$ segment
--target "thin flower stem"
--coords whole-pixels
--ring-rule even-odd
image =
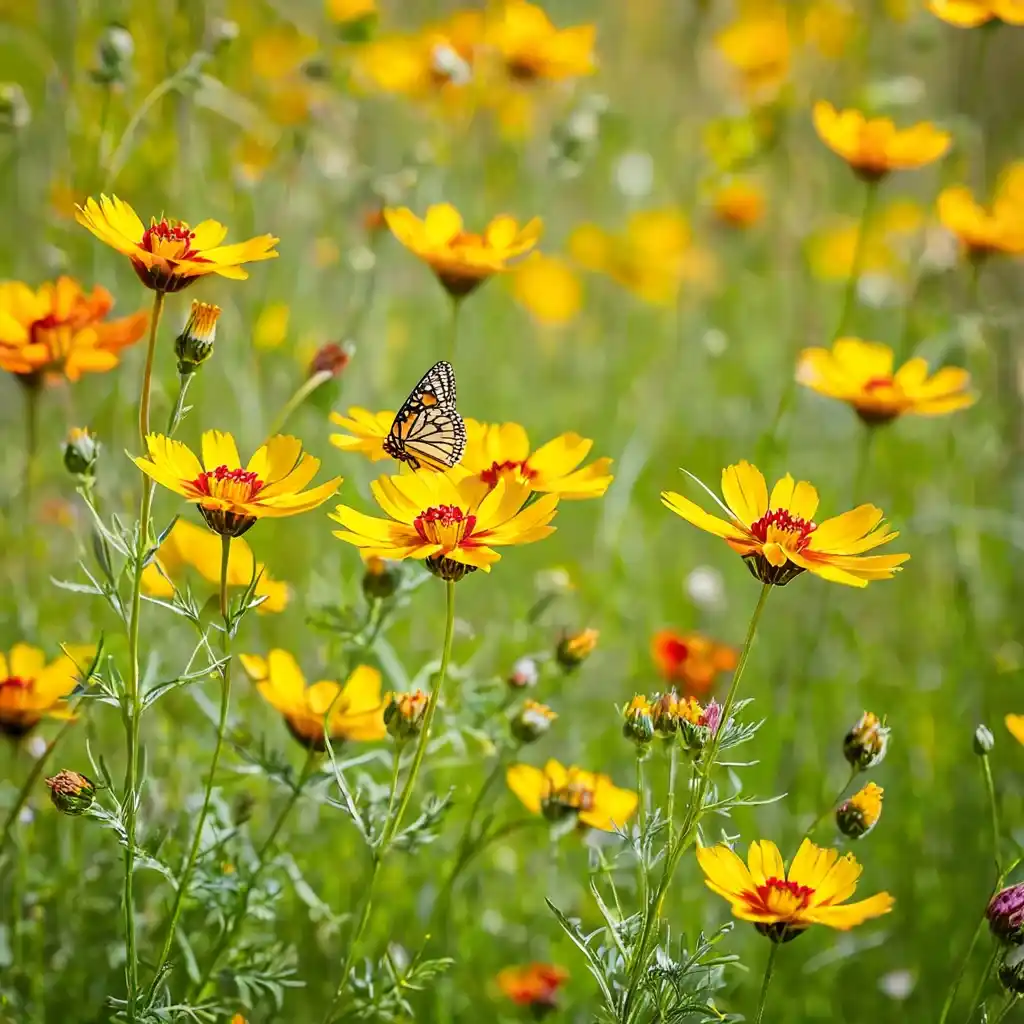
[[[23,478],[23,505],[26,525],[32,522],[32,510],[36,457],[38,446],[39,402],[41,384],[33,381],[23,384],[25,421],[25,444]]]
[[[770,945],[770,949],[762,985],[757,1010],[754,1019],[754,1024],[761,1024],[774,967],[775,959],[778,949],[778,944],[773,941]]]
[[[220,610],[223,621],[222,648],[226,660],[221,669],[221,697],[216,741],[208,772],[202,805],[195,827],[192,844],[186,862],[179,878],[168,930],[149,993],[150,998],[163,973],[163,969],[169,958],[176,930],[191,879],[198,859],[203,830],[211,802],[214,782],[222,750],[227,724],[231,690],[230,629],[227,596],[227,582],[231,537],[223,534],[220,580]]]
[[[675,805],[678,759],[678,750],[674,736],[670,742],[669,772],[667,802],[668,843],[670,848],[674,841],[675,829]]]
[[[454,363],[457,350],[457,346],[459,329],[459,321],[462,304],[462,298],[452,297],[451,302],[451,311],[449,341],[448,356],[449,362]]]
[[[859,773],[859,769],[855,766],[853,766],[847,779],[836,795],[820,814],[813,820],[804,833],[798,846],[801,846],[805,840],[809,839],[813,833],[824,820],[835,808],[854,781]]]
[[[877,182],[870,181],[866,184],[864,202],[858,227],[850,271],[846,286],[840,317],[833,335],[833,340],[842,337],[847,329],[855,305],[858,285],[862,270],[871,218],[878,190]]]
[[[998,804],[989,757],[986,753],[981,755],[982,772],[984,777],[990,812],[991,819],[994,859],[997,877],[1002,878],[1003,872],[1001,865],[1001,833]]]
[[[998,1024],[1006,1018],[1011,1010],[1020,1000],[1021,996],[1008,993],[1004,1005],[993,1020],[992,1024]]]
[[[154,487],[143,474],[138,533],[128,631],[129,684],[125,698],[128,704],[123,711],[126,730],[126,773],[122,803],[124,807],[126,836],[124,874],[124,915],[125,921],[127,1008],[129,1024],[135,1024],[138,988],[138,972],[134,904],[134,874],[139,797],[138,782],[141,707],[140,690],[141,679],[139,645],[141,610],[141,591],[145,554],[149,544],[151,509]],[[148,433],[152,377],[157,335],[165,298],[163,291],[155,291],[139,407],[139,429],[143,450]]]
[[[993,968],[998,958],[1001,948],[998,942],[995,942],[991,953],[976,987],[970,1003],[968,1013],[964,1020],[964,1024],[972,1024],[977,1010],[983,999],[985,987],[989,980]]]
[[[279,433],[296,410],[318,389],[333,378],[334,374],[328,370],[321,370],[309,376],[284,405],[273,422],[267,436],[271,437]]]
[[[182,419],[185,399],[192,380],[194,375],[193,373],[179,375],[179,389],[175,404],[169,418],[167,432],[168,436],[173,436]]]

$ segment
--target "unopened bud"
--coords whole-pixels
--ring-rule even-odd
[[[63,459],[64,465],[68,472],[75,476],[89,478],[95,477],[95,469],[98,458],[100,447],[93,434],[86,428],[76,428],[70,430],[65,441],[63,452]]]
[[[556,649],[556,659],[567,672],[575,669],[591,655],[596,648],[599,636],[599,631],[587,628],[577,633],[564,635],[561,639]]]
[[[999,981],[1008,992],[1016,996],[1024,995],[1024,945],[1015,946],[1009,950],[998,970]]]
[[[679,731],[679,712],[680,702],[674,692],[669,691],[659,696],[652,705],[652,721],[655,732],[663,737],[670,737]]]
[[[104,29],[97,45],[97,66],[90,74],[95,82],[106,85],[121,84],[125,81],[127,67],[134,55],[135,50],[133,37],[127,28],[117,23],[111,23]]]
[[[880,817],[882,809],[883,789],[874,783],[869,783],[841,805],[836,811],[836,823],[840,832],[849,838],[860,839],[874,828]]]
[[[365,571],[362,581],[363,594],[370,600],[384,600],[392,596],[400,585],[402,571],[400,562],[386,560],[376,556],[371,556],[365,560]]]
[[[178,360],[178,373],[185,377],[195,372],[213,353],[216,334],[216,326],[221,310],[218,306],[194,300],[185,326],[175,342],[175,354]]]
[[[50,790],[52,802],[61,812],[70,816],[78,816],[84,814],[92,805],[95,793],[95,785],[89,778],[74,771],[63,770],[45,781]]]
[[[526,700],[515,716],[511,719],[510,727],[513,737],[521,743],[532,743],[548,732],[553,721],[559,716],[547,706],[532,700]]]
[[[238,23],[230,19],[217,17],[211,20],[209,29],[210,51],[215,53],[228,46],[238,38],[240,31]]]
[[[992,934],[1005,945],[1018,945],[1024,942],[1024,883],[1019,883],[1001,890],[993,896],[986,910],[986,916]]]
[[[981,756],[989,755],[994,747],[994,734],[984,725],[979,725],[975,731],[973,741],[973,748],[976,755]]]
[[[859,770],[864,771],[877,765],[885,758],[890,732],[873,713],[865,712],[844,738],[843,747],[844,756],[848,762]]]
[[[654,735],[653,709],[647,698],[643,695],[635,695],[624,711],[623,735],[640,746],[650,743]]]
[[[321,373],[329,373],[334,377],[340,376],[347,366],[351,359],[351,348],[332,342],[323,345],[315,354],[309,365],[308,372],[309,378]]]
[[[0,133],[14,133],[26,127],[31,122],[31,110],[22,88],[19,84],[10,82],[0,83]]]
[[[539,667],[536,660],[531,657],[525,656],[516,660],[506,681],[509,688],[515,690],[535,687],[539,680]]]
[[[384,721],[390,736],[401,742],[416,737],[421,732],[429,698],[421,689],[410,693],[393,693],[384,712]]]

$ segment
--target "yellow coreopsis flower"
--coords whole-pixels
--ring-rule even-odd
[[[183,519],[178,519],[156,553],[154,560],[143,569],[142,584],[145,593],[156,598],[172,598],[175,592],[174,580],[181,576],[186,568],[193,568],[210,584],[220,583],[222,546],[213,533]],[[287,606],[290,594],[288,585],[271,577],[262,563],[256,562],[251,549],[243,538],[237,538],[231,546],[227,570],[227,586],[246,589],[256,576],[255,597],[264,599],[257,609],[261,613],[281,612]]]
[[[616,826],[622,827],[637,809],[638,799],[636,792],[616,787],[608,776],[587,771],[574,766],[566,768],[553,758],[541,769],[527,764],[514,764],[507,770],[506,779],[509,788],[530,812],[543,815],[554,823],[575,817],[579,824],[605,831],[613,831]]]
[[[511,287],[514,298],[529,312],[536,322],[545,326],[562,326],[573,321],[579,312],[582,302],[582,287],[578,276],[564,259],[535,252],[520,263],[511,276]]]
[[[325,0],[325,10],[329,18],[338,23],[345,23],[377,14],[377,5],[376,0]]]
[[[332,741],[341,740],[370,741],[384,738],[386,733],[380,671],[362,664],[355,668],[344,684],[323,679],[308,686],[296,659],[284,649],[272,649],[266,658],[255,655],[239,655],[242,665],[264,699],[283,716],[288,729],[300,744],[314,750],[325,750],[324,720],[329,711],[327,729]]]
[[[493,488],[458,467],[446,472],[419,471],[399,476],[381,477],[370,485],[377,503],[389,518],[373,518],[341,504],[331,517],[345,528],[334,535],[362,550],[363,556],[397,560],[408,558],[425,559],[428,570],[449,580],[456,580],[478,568],[488,571],[501,557],[494,547],[534,542],[550,535],[555,529],[548,525],[556,513],[558,494],[548,494],[526,506],[532,490],[525,481],[505,477]]]
[[[17,643],[6,655],[0,651],[0,732],[14,738],[24,736],[45,717],[65,719],[71,717],[66,699],[80,681],[80,669],[88,665],[95,653],[95,647],[86,645],[65,645],[65,653],[48,665],[43,651],[24,643]]]
[[[558,81],[590,74],[595,70],[594,46],[596,30],[594,25],[588,24],[559,29],[554,26],[542,8],[524,0],[506,0],[487,29],[486,41],[499,55],[508,76],[516,82]]]
[[[838,850],[821,848],[805,838],[787,872],[776,844],[766,840],[751,844],[746,865],[728,846],[698,847],[697,856],[707,887],[730,902],[733,917],[754,923],[758,931],[776,943],[794,938],[814,923],[845,931],[890,911],[894,903],[892,896],[883,892],[853,904],[844,902],[853,894],[862,868],[851,853],[840,858]]]
[[[819,500],[817,491],[808,481],[797,482],[788,474],[777,482],[769,497],[765,479],[756,467],[745,461],[722,470],[722,491],[729,520],[713,516],[682,495],[672,492],[662,492],[662,502],[680,517],[723,540],[743,558],[752,574],[763,583],[782,586],[807,570],[826,580],[862,588],[871,581],[890,578],[910,556],[906,554],[865,556],[866,552],[898,537],[884,522],[882,510],[868,503],[818,524],[814,520]]]
[[[716,49],[735,74],[741,94],[746,102],[755,105],[771,103],[777,98],[790,73],[792,47],[786,10],[782,6],[769,3],[759,4],[743,11],[737,19],[716,35],[714,42]]]
[[[330,435],[329,440],[337,447],[346,452],[355,452],[365,455],[372,461],[377,462],[390,457],[383,447],[383,443],[389,432],[396,415],[394,411],[386,410],[374,413],[360,407],[350,407],[347,417],[333,411],[329,417],[331,422],[345,429],[348,433]]]
[[[262,235],[241,243],[222,245],[228,228],[214,220],[208,219],[191,228],[185,222],[164,218],[152,220],[149,228],[145,227],[131,206],[114,196],[101,196],[99,202],[92,198],[87,199],[85,207],[76,207],[76,219],[102,241],[130,259],[138,277],[147,287],[160,292],[173,292],[183,289],[202,276],[213,274],[236,280],[245,280],[248,276],[242,265],[249,262],[275,258],[279,255],[273,247],[279,240],[272,235]]]
[[[259,448],[243,469],[234,439],[230,434],[210,429],[202,435],[202,461],[184,444],[162,435],[147,435],[148,456],[135,458],[136,465],[155,481],[196,504],[211,530],[223,536],[238,537],[252,527],[258,518],[290,516],[316,508],[337,491],[342,479],[337,477],[309,490],[303,490],[319,470],[320,460],[304,452],[301,441],[289,435],[275,435]]]
[[[937,209],[940,223],[957,238],[968,257],[977,260],[994,254],[1015,255],[1024,254],[1024,204],[1019,197],[1004,188],[998,190],[989,209],[976,201],[970,189],[963,185],[943,189],[937,200]]]
[[[906,129],[898,129],[889,118],[868,118],[857,110],[838,111],[828,102],[818,101],[813,108],[814,125],[821,140],[834,152],[847,162],[858,175],[868,181],[877,181],[892,171],[920,168],[941,158],[951,148],[951,136],[930,122],[922,122]]]
[[[406,208],[389,208],[384,210],[384,217],[393,234],[404,246],[429,265],[449,294],[456,298],[463,298],[492,276],[505,271],[518,259],[534,249],[540,238],[543,226],[540,218],[534,218],[522,226],[512,217],[505,215],[495,217],[481,235],[465,232],[461,215],[449,203],[430,206],[423,221]]]
[[[798,382],[823,395],[847,402],[864,422],[873,425],[887,423],[902,415],[940,416],[971,406],[978,398],[970,389],[971,379],[969,372],[961,367],[945,367],[930,376],[927,361],[916,357],[894,371],[894,353],[887,345],[854,338],[839,338],[830,349],[810,348],[801,352],[796,373]]]
[[[944,21],[958,27],[976,27],[997,19],[1012,25],[1024,25],[1024,0],[927,0],[926,6],[931,12]]]
[[[862,275],[879,274],[896,279],[904,278],[909,264],[912,241],[917,238],[925,223],[925,213],[914,201],[901,199],[887,204],[863,225],[856,219],[844,218],[815,233],[808,241],[808,258],[812,272],[820,279],[847,282],[857,263]]]
[[[1024,746],[1024,715],[1018,714],[1007,714],[1004,720],[1006,727],[1013,737]]]
[[[524,482],[534,491],[554,494],[563,499],[582,499],[602,496],[614,478],[608,471],[613,461],[609,458],[600,458],[580,469],[594,442],[572,432],[564,434],[532,451],[527,433],[519,423],[487,424],[468,418],[465,422],[467,437],[466,449],[459,465],[493,489],[502,477]]]
[[[44,284],[35,290],[20,281],[0,282],[0,367],[31,383],[36,383],[46,376],[63,376],[72,381],[78,380],[83,373],[108,371],[118,365],[120,351],[139,340],[145,332],[149,315],[144,311],[116,320],[105,319],[114,305],[111,293],[96,285],[89,294],[72,278],[63,275],[54,282]]]

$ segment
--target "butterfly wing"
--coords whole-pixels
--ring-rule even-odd
[[[440,361],[430,368],[416,386],[398,412],[383,445],[385,451],[397,460],[407,462],[414,470],[423,465],[439,471],[455,466],[461,459],[465,448],[466,432],[464,424],[455,407],[456,386],[453,368],[447,361]]]

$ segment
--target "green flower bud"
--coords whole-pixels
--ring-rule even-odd
[[[844,738],[843,749],[844,756],[851,765],[862,771],[876,766],[883,760],[886,753],[890,731],[873,713],[865,712]]]
[[[383,600],[392,596],[400,584],[402,572],[401,567],[401,562],[391,561],[374,556],[367,559],[365,563],[365,572],[362,581],[363,592],[367,599]]]
[[[994,747],[994,734],[984,725],[979,725],[975,731],[973,741],[973,748],[975,753],[979,756],[984,756],[990,753]]]
[[[178,373],[184,377],[191,374],[213,354],[216,331],[216,323],[221,311],[218,306],[194,300],[185,326],[175,343],[175,354],[178,360]]]
[[[653,709],[647,698],[642,695],[635,695],[630,703],[623,712],[624,716],[623,733],[626,738],[630,739],[639,746],[644,746],[652,741],[654,734]]]
[[[390,736],[401,742],[414,738],[421,732],[429,698],[421,689],[410,693],[392,693],[384,713],[384,721]]]
[[[513,737],[521,743],[531,743],[543,736],[550,728],[553,721],[559,716],[546,705],[527,699],[509,724]]]
[[[75,476],[89,478],[95,477],[95,469],[98,458],[100,447],[93,434],[86,428],[72,428],[67,435],[63,450],[63,459],[64,465],[68,472]]]
[[[16,83],[0,83],[0,133],[8,133],[13,134],[27,126],[31,120],[31,109],[20,85]]]
[[[84,814],[93,803],[95,792],[95,785],[90,779],[74,771],[62,770],[55,776],[44,780],[50,789],[52,802],[61,812],[70,816],[78,816]]]

